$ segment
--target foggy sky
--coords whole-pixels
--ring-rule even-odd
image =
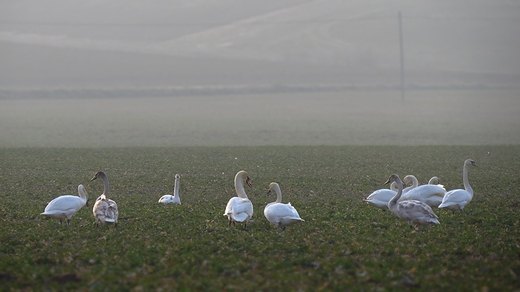
[[[513,1],[361,1],[242,1],[238,0],[216,1],[205,0],[169,1],[100,1],[31,0],[27,1],[0,1],[0,88],[65,87],[69,88],[193,86],[206,85],[309,84],[353,84],[386,85],[399,83],[399,48],[398,11],[402,12],[406,78],[407,84],[447,84],[492,85],[517,84],[520,79],[520,3]]]

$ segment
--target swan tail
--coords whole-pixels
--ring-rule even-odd
[[[243,222],[247,221],[249,217],[248,214],[244,213],[237,213],[239,214],[234,214],[233,217],[234,221],[242,223]]]
[[[294,222],[294,223],[302,221],[306,221],[305,220],[299,217],[286,217],[288,218],[284,218],[284,221]]]
[[[455,208],[452,206],[456,205],[458,205],[452,202],[445,202],[447,201],[443,202],[438,206],[439,209],[444,208]]]

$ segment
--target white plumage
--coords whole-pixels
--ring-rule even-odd
[[[109,190],[109,184],[108,179],[105,173],[100,171],[101,172],[97,172],[91,180],[92,181],[100,177],[103,181],[104,186],[104,190],[102,194],[97,198],[93,208],[93,213],[95,220],[96,226],[99,226],[99,223],[114,223],[117,228],[118,221],[118,207],[115,201],[107,198]]]
[[[383,210],[388,210],[388,202],[395,196],[397,192],[392,189],[379,189],[371,193],[364,201],[377,208],[379,208]],[[392,183],[391,188],[392,188],[392,185],[397,185],[394,183]]]
[[[418,179],[413,175],[406,175],[402,181],[403,183],[403,194],[407,192],[412,189],[416,188],[418,185]],[[396,192],[398,191],[397,185],[394,181],[390,186],[390,189]],[[408,185],[411,184],[410,186],[406,187],[406,185]]]
[[[422,185],[410,190],[402,195],[399,201],[414,200],[420,201],[425,203],[431,207],[438,207],[441,203],[445,194],[445,190],[435,185],[431,185],[427,184],[428,185]]]
[[[80,184],[78,187],[78,192],[79,196],[67,195],[63,195],[56,198],[49,202],[44,211],[41,215],[44,215],[48,217],[53,218],[59,219],[61,225],[63,219],[67,219],[67,224],[68,226],[73,215],[77,212],[87,203],[87,199],[88,195],[83,185]]]
[[[469,165],[477,167],[477,165],[475,161],[471,159],[467,159],[464,163],[463,170],[463,182],[465,189],[458,189],[452,190],[447,192],[444,197],[441,204],[440,203],[439,208],[447,208],[453,212],[458,211],[462,212],[463,208],[472,200],[473,194],[473,190],[469,183],[467,166]]]
[[[167,204],[171,203],[174,204],[181,204],[179,193],[180,181],[180,175],[178,174],[175,175],[174,190],[174,194],[172,195],[166,194],[168,195],[163,195],[159,200],[158,202],[160,203]]]
[[[436,176],[432,176],[434,177],[431,177],[428,183],[428,184],[435,185],[441,188],[445,191],[446,191],[444,185],[440,184],[439,183],[439,178]]]
[[[417,186],[405,192],[404,191],[399,201],[412,200],[417,200],[423,202],[427,204],[431,207],[438,207],[441,203],[446,192],[442,185],[435,184],[433,183],[438,183],[438,178],[434,176],[430,180],[428,184],[424,185]],[[418,180],[414,177],[415,181]]]
[[[268,194],[272,190],[274,190],[277,196],[276,202],[268,203],[264,209],[264,215],[269,222],[274,225],[278,226],[284,230],[286,226],[292,225],[297,223],[303,221],[300,217],[296,209],[289,203],[287,204],[281,203],[282,199],[281,191],[278,183],[272,182],[269,186]]]
[[[389,201],[388,206],[389,210],[400,218],[408,222],[409,226],[417,225],[440,224],[438,220],[438,216],[434,213],[430,206],[420,201],[414,200],[410,200],[402,201],[398,202],[402,194],[403,190],[403,184],[401,180],[397,174],[391,175],[386,183],[396,182],[398,186],[398,190],[395,196]]]
[[[248,198],[245,192],[244,186],[244,182],[250,186],[252,185],[250,179],[246,171],[241,170],[236,174],[234,182],[235,184],[235,189],[237,196],[230,199],[227,204],[225,211],[223,215],[228,217],[228,225],[239,223],[244,223],[244,227],[246,227],[253,214],[253,206],[251,202]]]

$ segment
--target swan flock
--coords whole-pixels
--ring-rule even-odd
[[[468,166],[478,166],[473,159],[466,159],[463,166],[463,179],[464,189],[457,189],[446,191],[443,185],[438,184],[438,178],[434,176],[426,185],[419,185],[417,178],[412,175],[405,176],[404,183],[397,174],[392,174],[385,184],[390,184],[390,188],[377,190],[370,194],[364,201],[372,206],[389,211],[408,223],[412,227],[420,225],[428,225],[441,224],[432,208],[445,209],[461,212],[473,198],[473,190],[469,183],[468,174]],[[246,229],[253,216],[253,204],[246,194],[245,185],[252,187],[251,179],[246,171],[242,170],[235,175],[234,182],[236,196],[232,197],[226,205],[223,215],[227,218],[229,226],[239,223]],[[267,203],[264,209],[264,216],[270,224],[277,226],[284,230],[288,226],[304,221],[291,203],[282,203],[282,195],[279,183],[271,182],[268,188],[268,193],[274,192],[278,198],[273,202]],[[42,215],[59,220],[61,225],[64,219],[69,226],[72,217],[84,206],[88,204],[88,193],[81,183],[78,187],[78,196],[64,195],[57,197],[48,203]],[[118,204],[113,200],[108,198],[109,190],[109,183],[107,175],[99,170],[90,181],[100,178],[103,182],[103,193],[97,198],[92,210],[96,227],[101,223],[113,223],[117,228],[119,215]],[[180,175],[176,173],[174,185],[174,195],[163,195],[158,202],[165,204],[181,204],[179,195]],[[405,184],[413,184],[409,187],[405,187]]]

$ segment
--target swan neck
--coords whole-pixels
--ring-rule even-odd
[[[395,181],[397,185],[398,189],[396,195],[389,201],[388,205],[389,209],[392,209],[392,207],[396,206],[398,201],[400,198],[402,194],[403,190],[403,184],[401,180],[399,179]]]
[[[108,196],[109,190],[109,183],[108,179],[106,175],[105,174],[102,178],[104,186],[104,189],[103,194],[106,196]]]
[[[274,187],[275,193],[276,191],[277,198],[275,202],[277,203],[281,203],[282,201],[282,195],[281,190],[279,186],[280,185],[275,185]]]
[[[468,174],[467,165],[465,162],[463,169],[463,182],[465,190],[468,191],[473,197],[473,192],[472,188],[469,183]]]
[[[83,186],[79,186],[81,187],[78,187],[78,191],[80,198],[86,202],[88,199],[88,195]]]
[[[243,174],[237,174],[235,178],[235,188],[237,196],[243,198],[247,198],[247,196],[245,192],[243,181]]]
[[[179,184],[178,180],[175,180],[174,187],[174,196],[177,197],[179,196],[179,192],[180,182]]]

